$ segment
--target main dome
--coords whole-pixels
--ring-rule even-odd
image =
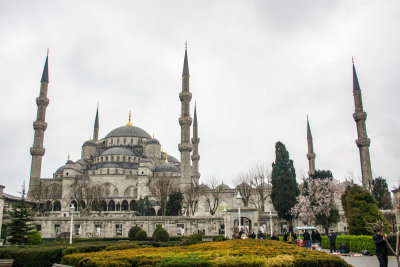
[[[108,134],[107,134],[106,138],[117,137],[133,137],[146,138],[150,139],[151,137],[147,132],[140,128],[135,126],[122,126],[113,130]]]

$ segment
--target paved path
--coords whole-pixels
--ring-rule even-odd
[[[347,262],[351,264],[356,267],[379,267],[379,263],[377,257],[375,256],[363,256],[355,257],[343,256],[339,256]],[[396,260],[394,256],[389,256],[389,262],[388,267],[397,267],[397,265]]]

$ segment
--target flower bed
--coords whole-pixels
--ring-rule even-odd
[[[106,251],[91,253],[80,253],[67,255],[63,257],[62,263],[78,267],[85,266],[89,267],[104,266],[191,266],[309,266],[328,266],[332,267],[337,266],[351,266],[339,257],[322,252],[308,250],[301,247],[280,242],[265,240],[248,240],[232,240],[220,242],[214,242],[204,243],[188,246],[131,249],[115,251]]]

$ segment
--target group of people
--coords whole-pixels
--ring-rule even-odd
[[[308,232],[308,230],[305,230],[303,234],[303,239],[305,242],[305,247],[311,249],[311,240],[313,244],[317,243],[320,247],[322,239],[320,233],[319,234],[318,230],[312,230],[311,235]]]
[[[242,230],[237,233],[234,233],[232,237],[234,239],[244,239],[248,238],[253,239],[266,239],[266,235],[261,231],[259,231],[256,235],[254,231],[250,233],[247,234]],[[275,230],[272,236],[271,235],[271,240],[279,240],[279,237],[276,231]]]

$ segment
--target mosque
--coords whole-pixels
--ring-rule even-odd
[[[28,198],[40,215],[36,217],[36,228],[41,231],[43,237],[51,238],[71,230],[77,237],[104,237],[127,236],[130,227],[139,224],[150,236],[157,225],[161,225],[172,235],[188,234],[201,232],[207,235],[216,235],[226,231],[229,237],[236,226],[244,226],[253,231],[274,229],[280,232],[287,226],[285,221],[278,217],[269,198],[262,204],[262,208],[250,203],[239,210],[241,202],[237,195],[238,190],[222,184],[214,188],[209,188],[200,195],[192,212],[185,210],[181,216],[162,216],[162,205],[152,189],[160,185],[159,181],[168,181],[185,194],[188,189],[198,186],[200,177],[199,166],[199,143],[197,113],[195,106],[192,120],[190,109],[192,94],[189,89],[189,66],[186,46],[184,57],[182,77],[182,90],[179,94],[181,105],[181,113],[178,121],[181,128],[181,141],[178,145],[180,153],[180,160],[162,151],[160,142],[145,131],[132,123],[130,114],[127,124],[111,131],[103,138],[99,137],[100,120],[98,108],[95,116],[93,134],[94,138],[83,142],[80,159],[76,161],[69,160],[55,171],[52,178],[41,178],[42,159],[45,153],[44,145],[44,135],[47,125],[45,121],[46,109],[49,103],[47,96],[49,81],[49,59],[47,55],[41,80],[40,93],[36,101],[38,107],[36,120],[33,124],[34,132],[34,143],[30,150],[32,157]],[[364,185],[370,186],[371,176],[368,147],[369,143],[366,133],[365,123],[366,115],[362,108],[361,95],[354,67],[354,95],[356,106],[355,116],[359,135],[357,142],[360,153]],[[315,171],[315,154],[313,150],[311,131],[307,120],[307,130],[309,173]],[[150,213],[139,216],[135,211],[135,206],[141,198],[148,198],[150,206]],[[217,208],[211,212],[209,200],[206,196],[207,190],[212,195],[218,192]],[[337,226],[343,230],[346,225],[342,223]],[[73,231],[70,221],[74,214]]]

